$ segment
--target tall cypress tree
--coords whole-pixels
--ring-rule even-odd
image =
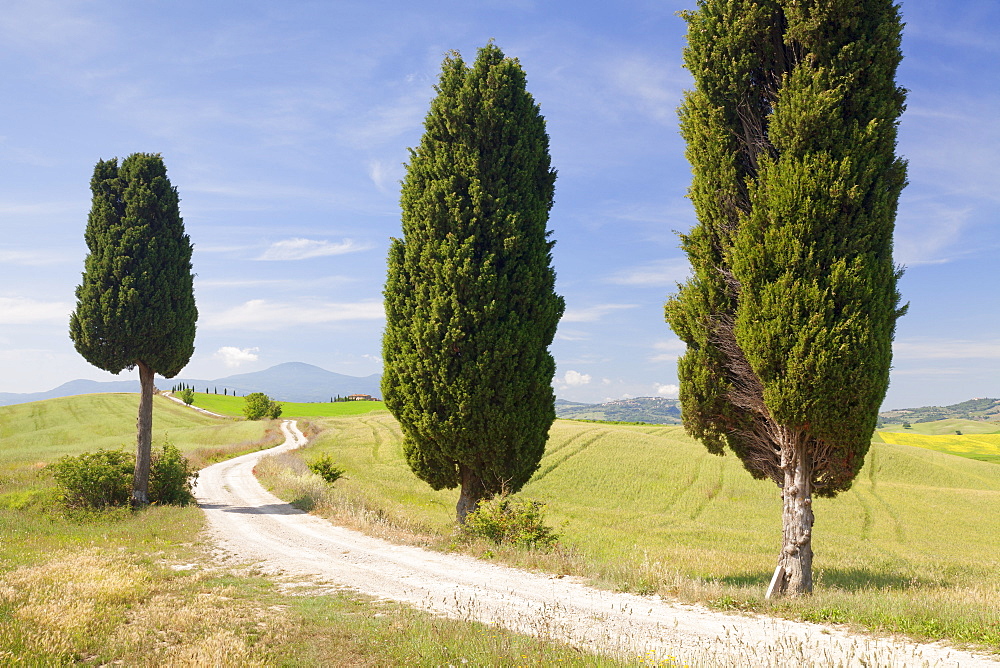
[[[667,320],[688,348],[678,365],[685,428],[717,455],[731,449],[754,477],[772,479],[783,491],[783,544],[768,596],[812,591],[812,495],[831,496],[848,489],[862,466],[887,386],[895,324],[901,313],[891,244],[898,196],[905,183],[905,163],[895,155],[897,125],[906,92],[895,84],[895,72],[900,59],[901,22],[892,0],[699,0],[699,10],[684,14],[689,28],[684,59],[696,82],[681,107],[681,126],[694,176],[690,192],[699,222],[682,240],[693,267],[693,276],[666,305]]]
[[[193,352],[197,313],[193,292],[192,245],[181,220],[177,190],[169,182],[161,155],[137,153],[126,157],[119,166],[117,158],[97,162],[91,182],[92,205],[85,234],[88,251],[81,285],[76,288],[77,306],[70,319],[70,335],[78,351],[93,365],[115,374],[125,369],[139,368],[141,389],[137,428],[137,453],[132,498],[133,505],[146,505],[151,454],[152,408],[154,373],[173,378],[187,363]]]
[[[385,403],[402,425],[406,458],[413,471],[435,489],[461,487],[456,516],[460,522],[482,500],[504,490],[517,492],[537,469],[555,413],[551,383],[556,366],[548,350],[565,304],[555,292],[547,219],[553,200],[555,173],[551,168],[544,118],[526,87],[522,66],[491,43],[481,49],[470,68],[456,52],[446,58],[419,147],[411,151],[401,195],[403,239],[394,239],[389,252],[385,302],[387,322],[383,343],[384,371],[382,387]]]

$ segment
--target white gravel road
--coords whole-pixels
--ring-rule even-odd
[[[271,450],[249,454],[203,469],[195,492],[219,547],[233,558],[253,563],[266,572],[313,578],[319,582],[332,583],[379,598],[405,602],[425,610],[457,618],[471,618],[523,632],[555,638],[628,658],[657,661],[672,657],[690,665],[759,666],[1000,666],[997,660],[933,644],[920,644],[848,634],[839,628],[755,616],[733,615],[652,597],[609,592],[589,587],[573,579],[527,572],[466,557],[394,544],[334,525],[325,520],[297,510],[264,490],[251,471],[261,456],[303,446],[307,441],[291,419],[281,423],[287,441]]]

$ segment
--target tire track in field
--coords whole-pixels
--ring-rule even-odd
[[[850,491],[851,497],[858,503],[862,510],[863,515],[861,533],[861,538],[866,539],[870,538],[873,521],[871,507],[864,500],[861,496],[857,487],[852,487]]]
[[[905,544],[907,541],[906,533],[904,525],[900,519],[898,514],[891,504],[885,501],[883,497],[873,487],[870,491],[871,495],[889,517],[892,522],[897,542]]]
[[[871,487],[868,491],[871,496],[875,501],[889,517],[892,521],[893,527],[897,542],[902,543],[907,543],[905,529],[895,509],[878,493],[877,488],[876,470],[878,467],[878,455],[874,452],[870,454],[868,463],[869,469],[868,475]]]
[[[664,507],[664,512],[672,510],[680,500],[695,484],[700,477],[701,469],[709,455],[707,453],[703,453],[695,460],[694,469],[689,476],[687,480],[682,486],[669,488],[673,493]]]
[[[548,457],[555,455],[583,437],[594,432],[598,428],[594,427],[583,429],[575,433],[564,441],[550,448],[546,446],[545,456]]]
[[[369,428],[372,434],[372,459],[376,462],[381,462],[380,451],[383,441],[380,431],[370,419],[362,418],[359,420]]]
[[[710,487],[706,492],[704,500],[700,502],[694,511],[690,516],[690,520],[697,520],[707,507],[718,495],[721,491],[724,479],[724,468],[725,462],[719,457],[717,462],[715,462],[718,467],[718,477],[714,486]]]
[[[565,463],[566,461],[582,452],[599,439],[607,430],[595,430],[598,432],[591,437],[586,439],[571,451],[564,456],[540,469],[531,479],[532,482],[537,482],[541,480],[559,466]],[[566,449],[565,445],[564,447],[560,448],[560,452]],[[586,432],[587,435],[593,432]]]

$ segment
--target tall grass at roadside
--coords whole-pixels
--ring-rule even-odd
[[[434,529],[408,516],[402,507],[393,508],[391,504],[374,504],[347,478],[342,478],[332,485],[310,469],[300,453],[293,451],[263,457],[254,469],[254,473],[268,490],[299,509],[308,512],[316,512],[350,528],[362,529],[378,537],[415,544],[427,544],[426,537],[434,533]]]
[[[849,623],[870,629],[974,643],[1000,650],[1000,616],[993,603],[1000,598],[1000,514],[988,511],[1000,505],[1000,467],[934,451],[891,444],[875,444],[853,488],[835,499],[815,499],[816,521],[814,532],[816,594],[796,600],[768,602],[763,597],[780,545],[781,502],[778,489],[770,482],[752,480],[735,457],[714,457],[677,427],[608,425],[557,421],[538,472],[520,494],[546,503],[549,520],[559,528],[565,552],[551,557],[520,551],[495,551],[482,544],[473,551],[521,565],[588,576],[602,585],[639,593],[659,593],[730,609],[764,611],[795,618]],[[433,491],[411,474],[403,458],[399,428],[390,415],[319,419],[325,428],[303,455],[307,458],[326,453],[347,472],[352,492],[364,498],[368,508],[386,509],[386,515],[427,528],[427,540],[441,547],[457,547],[453,538],[455,490]]]

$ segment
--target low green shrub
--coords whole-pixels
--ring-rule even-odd
[[[318,475],[328,483],[333,484],[344,475],[345,470],[335,465],[330,455],[325,453],[319,458],[309,463],[308,468],[314,473]]]
[[[135,462],[135,454],[121,450],[111,450],[102,449],[92,453],[84,453],[78,456],[63,456],[52,465],[53,476],[60,490],[62,502],[69,508],[82,509],[102,509],[114,506],[122,506],[130,504]],[[189,462],[172,443],[164,442],[160,450],[154,450],[152,454],[149,480],[148,497],[151,504],[186,505],[194,500],[192,492],[194,482],[198,475]]]
[[[62,493],[62,498],[65,505],[72,508],[100,508],[128,504],[131,497],[131,490],[135,459],[134,455],[120,450],[110,450],[102,449],[92,453],[84,453],[78,456],[65,455],[52,465],[53,475]]]
[[[184,506],[194,502],[193,487],[199,473],[193,467],[190,462],[179,450],[175,445],[165,441],[161,450],[153,452],[150,471],[148,495],[152,503]]]
[[[502,494],[481,502],[475,510],[467,515],[465,523],[461,528],[461,532],[467,537],[477,537],[489,540],[499,545],[510,544],[535,549],[548,550],[555,546],[559,538],[552,528],[544,524],[544,503]]]
[[[245,416],[248,420],[256,420],[264,418],[277,419],[282,413],[282,404],[271,400],[266,394],[259,392],[254,392],[245,396],[244,401],[244,407],[243,411]]]
[[[179,398],[186,404],[189,405],[193,404],[194,398],[194,391],[189,388],[185,388],[178,393]]]

